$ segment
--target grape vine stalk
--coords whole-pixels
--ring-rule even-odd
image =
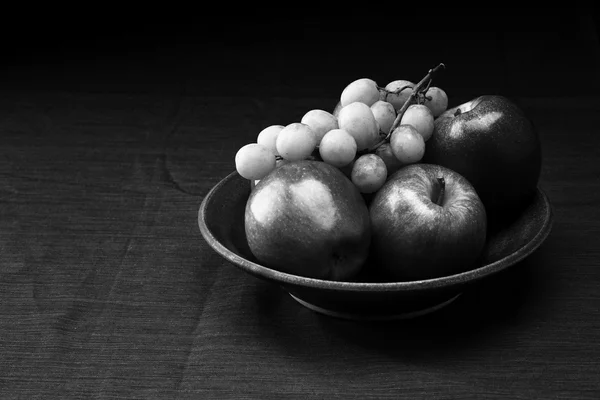
[[[373,152],[383,144],[389,142],[391,136],[393,132],[400,124],[404,114],[410,105],[415,104],[422,104],[426,98],[426,93],[429,88],[434,77],[443,69],[445,69],[445,65],[441,63],[434,68],[430,69],[425,77],[415,85],[411,94],[400,109],[398,110],[397,115],[389,131],[384,138],[372,146],[358,153],[359,155]],[[388,94],[398,94],[411,86],[406,86],[394,91],[388,91]],[[386,90],[383,87],[379,89]]]

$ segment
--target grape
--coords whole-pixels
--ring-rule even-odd
[[[447,95],[444,90],[438,87],[431,87],[427,90],[426,95],[427,97],[431,97],[431,100],[426,100],[424,104],[432,111],[434,118],[436,118],[440,115],[447,109],[448,103],[448,99]]]
[[[432,136],[434,127],[434,118],[430,109],[426,106],[422,104],[412,104],[407,109],[403,115],[400,124],[411,125],[422,135],[425,142]]]
[[[262,145],[270,149],[275,155],[279,155],[276,148],[276,139],[279,133],[284,127],[283,125],[272,125],[263,129],[258,135],[257,139],[257,143]]]
[[[397,158],[392,151],[390,143],[384,143],[375,149],[375,154],[379,156],[384,162],[387,170],[388,176],[391,176],[395,172],[401,168],[403,164]]]
[[[255,143],[251,143],[240,148],[236,154],[235,159],[236,171],[244,178],[252,180],[258,180],[263,178],[275,168],[276,164],[276,158],[274,153],[264,145]]]
[[[371,106],[371,109],[375,118],[378,123],[380,130],[386,134],[388,134],[394,121],[396,117],[396,113],[394,108],[392,104],[385,101],[379,100]]]
[[[302,118],[301,123],[308,125],[311,129],[315,135],[317,139],[317,147],[325,134],[331,130],[338,128],[338,122],[336,117],[332,114],[326,111],[318,109],[314,109],[307,112]]]
[[[413,82],[405,80],[396,80],[387,84],[384,88],[388,91],[395,91],[407,86],[411,87],[403,90],[398,94],[394,94],[390,93],[383,99],[392,104],[397,112],[404,104],[408,98],[412,93],[412,89],[415,85]]]
[[[354,102],[343,107],[339,112],[338,121],[339,128],[347,131],[356,141],[358,151],[365,149],[376,143],[379,137],[379,127],[370,107],[363,103],[359,102]]]
[[[340,110],[341,110],[342,106],[341,107],[341,102],[338,102],[335,107],[332,114],[333,115],[337,118],[338,118]]]
[[[425,142],[422,135],[411,125],[399,125],[392,133],[390,141],[391,150],[398,160],[404,164],[409,164],[419,162],[423,157],[425,150]]]
[[[276,159],[275,169],[279,168],[280,166],[285,164],[289,162],[289,161],[284,159],[278,158],[280,159]],[[254,179],[254,185],[257,185],[260,181],[260,179],[256,179],[255,181]]]
[[[374,193],[385,183],[387,176],[387,171],[385,163],[380,157],[373,153],[369,153],[359,157],[354,163],[351,174],[351,180],[357,187],[361,193]]]
[[[360,102],[370,106],[378,100],[380,96],[378,87],[375,81],[367,78],[363,78],[351,82],[343,91],[340,98],[341,107],[343,107],[354,102]]]
[[[301,123],[291,123],[282,129],[280,133],[278,134],[276,142],[276,148],[279,154],[285,159],[291,161],[303,160],[309,157],[315,148],[317,143],[316,136],[308,125]]]
[[[333,129],[325,134],[319,147],[319,153],[324,162],[337,167],[342,167],[347,165],[355,158],[357,150],[356,140],[346,131],[342,129]]]

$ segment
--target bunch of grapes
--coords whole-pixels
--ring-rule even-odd
[[[436,69],[430,71],[418,84],[405,80],[395,80],[380,88],[373,79],[364,78],[353,81],[343,89],[338,106],[332,113],[318,109],[309,110],[299,121],[284,125],[272,125],[265,128],[258,134],[256,141],[240,148],[235,157],[236,170],[243,177],[257,182],[283,163],[308,159],[318,160],[337,167],[349,177],[362,194],[374,193],[384,184],[388,177],[403,166],[419,162],[425,153],[425,144],[433,135],[435,119],[447,109],[449,99],[443,89],[431,85],[433,73],[444,64],[440,64]]]

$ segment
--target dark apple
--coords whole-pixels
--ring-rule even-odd
[[[475,188],[486,208],[489,220],[498,220],[515,215],[526,206],[535,193],[541,170],[541,144],[537,133],[531,121],[517,105],[505,97],[494,95],[485,95],[448,110],[435,119],[433,136],[426,142],[426,150],[422,162],[436,164],[450,168],[465,177]]]
[[[349,280],[360,271],[368,256],[370,244],[370,222],[368,209],[358,189],[338,168],[320,161],[305,160],[285,163],[270,173],[255,186],[247,202],[245,213],[245,229],[250,249],[256,258],[267,267],[300,276],[331,280]]]
[[[486,240],[487,221],[485,208],[472,185],[458,173],[442,166],[430,164],[412,164],[403,167],[391,176],[375,195],[369,207],[372,227],[372,237],[371,250],[374,262],[374,267],[384,279],[392,281],[406,281],[428,279],[451,275],[474,268],[483,251]]]

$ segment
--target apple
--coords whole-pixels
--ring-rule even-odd
[[[537,132],[532,123],[518,106],[506,97],[495,95],[484,95],[446,111],[435,120],[433,136],[426,142],[426,150],[422,162],[436,164],[450,168],[465,177],[475,188],[486,208],[488,219],[499,220],[518,214],[530,200],[535,193],[541,170],[541,145]]]
[[[487,220],[486,211],[473,186],[457,172],[439,165],[418,163],[404,166],[391,176],[375,195],[369,207],[372,237],[371,250],[374,262],[374,267],[384,279],[394,281],[407,281],[428,279],[450,275],[474,268],[483,251],[486,240]]]
[[[280,158],[282,159],[276,159],[276,161],[275,168],[279,168],[281,166],[291,161],[287,160]],[[260,179],[258,180],[250,180],[251,191],[252,190],[253,190],[260,181]]]
[[[349,280],[359,272],[368,257],[371,237],[369,212],[364,200],[355,185],[337,168],[321,161],[303,160],[285,163],[274,170],[256,184],[247,201],[245,212],[245,230],[250,250],[262,265],[284,272],[305,277],[332,280]]]

